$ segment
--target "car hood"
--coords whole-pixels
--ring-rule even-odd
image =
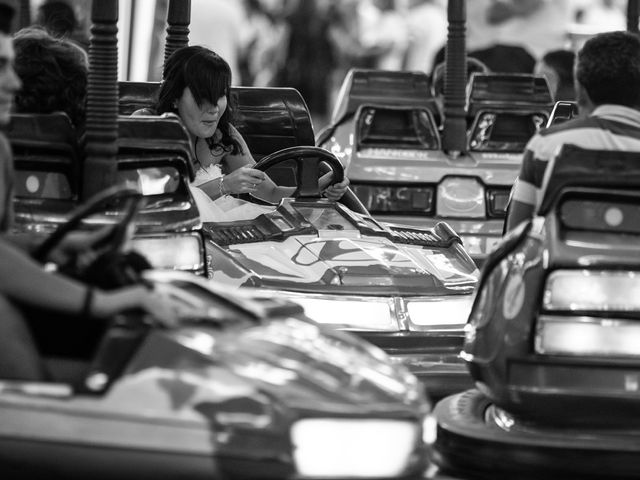
[[[455,247],[431,247],[397,244],[387,239],[342,235],[332,237],[318,234],[291,237],[279,242],[265,242],[218,246],[214,248],[212,262],[215,267],[212,279],[238,286],[256,286],[310,292],[327,292],[338,291],[342,293],[379,294],[441,295],[455,293],[470,293],[477,281],[475,268],[467,264],[464,256],[456,254]]]
[[[392,365],[388,357],[380,350],[346,333],[331,329],[300,318],[291,317],[266,321],[240,331],[233,329],[226,334],[205,329],[183,329],[171,335],[171,340],[205,355],[210,363],[208,368],[219,371],[218,375],[210,375],[210,379],[224,375],[234,385],[244,391],[243,396],[257,399],[265,396],[279,399],[284,407],[301,411],[312,409],[327,412],[357,413],[365,404],[370,411],[404,410],[411,405],[419,405],[421,398],[416,378],[403,367]],[[211,341],[212,349],[203,348],[203,336]],[[225,398],[229,389],[217,390],[224,392]]]

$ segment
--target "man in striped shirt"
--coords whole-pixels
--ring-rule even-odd
[[[572,144],[585,149],[640,152],[640,38],[627,32],[618,31],[599,34],[587,41],[578,54],[575,67],[576,93],[581,117],[542,130],[532,137],[526,147],[519,177],[514,186],[505,230],[510,231],[522,222],[534,217],[544,195],[545,173],[552,170],[549,164],[564,144]]]

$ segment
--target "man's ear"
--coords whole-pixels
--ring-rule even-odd
[[[576,81],[575,85],[576,93],[576,97],[578,105],[580,116],[587,115],[591,113],[595,108],[595,106],[592,101],[587,91],[582,84]]]

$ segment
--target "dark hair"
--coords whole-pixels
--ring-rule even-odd
[[[554,70],[558,76],[559,81],[557,91],[554,95],[556,99],[563,100],[571,100],[575,97],[574,88],[574,73],[575,53],[570,50],[561,50],[548,51],[540,60]]]
[[[576,79],[584,87],[594,105],[609,104],[615,104],[633,107],[640,106],[640,40],[636,35],[622,31],[600,33],[587,41],[578,53],[576,68]]]
[[[199,106],[207,102],[215,105],[220,97],[224,95],[227,97],[227,108],[219,120],[218,127],[222,133],[222,137],[217,144],[213,137],[206,139],[209,149],[229,151],[234,154],[241,152],[241,147],[238,141],[231,136],[230,131],[233,115],[232,99],[230,94],[231,76],[231,70],[229,64],[221,57],[207,48],[200,46],[188,46],[176,50],[168,59],[164,67],[162,84],[159,93],[156,109],[158,114],[169,112],[178,113],[176,103],[182,96],[185,88],[189,88],[196,102]]]
[[[444,94],[445,82],[446,62],[441,62],[434,67],[431,80],[431,92],[433,96],[439,96]],[[479,60],[472,57],[467,57],[466,61],[467,71],[467,81],[473,73],[488,73],[490,70],[484,63]]]
[[[63,110],[70,118],[72,123],[78,127],[84,127],[88,74],[88,61],[85,52],[76,44],[68,40],[52,37],[44,28],[28,27],[16,33],[14,37],[15,61],[15,69],[22,82],[22,89],[15,95],[16,112],[33,113],[50,113]]]

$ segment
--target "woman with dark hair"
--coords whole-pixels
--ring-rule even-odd
[[[173,113],[180,117],[191,137],[195,154],[196,178],[192,190],[202,217],[218,221],[248,219],[272,209],[230,197],[228,194],[249,193],[273,204],[294,193],[295,187],[279,187],[263,172],[252,168],[255,162],[243,138],[232,122],[232,109],[230,93],[231,71],[226,61],[209,49],[199,46],[188,46],[175,51],[165,64],[162,83],[155,111],[137,111],[133,115],[154,113],[159,114]],[[347,189],[348,179],[329,187],[331,173],[321,176],[320,184],[325,196],[334,200],[339,199]]]
[[[84,128],[88,73],[88,60],[86,52],[73,42],[62,38],[56,38],[43,29],[35,27],[28,27],[16,33],[13,40],[15,55],[15,69],[22,82],[22,88],[15,96],[15,112],[20,113],[49,113],[61,111],[68,115],[73,125],[80,129]]]

